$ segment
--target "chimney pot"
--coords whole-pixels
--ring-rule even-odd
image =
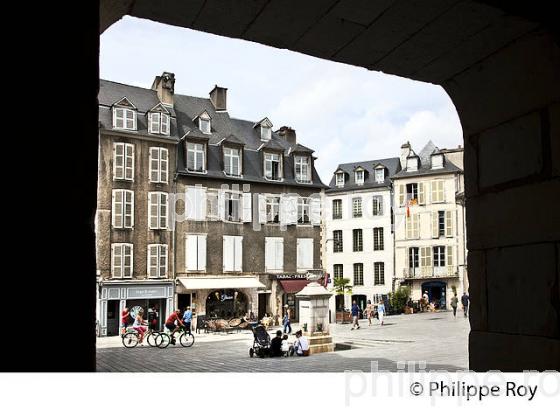
[[[161,76],[156,76],[151,88],[157,92],[158,99],[165,104],[173,105],[174,101],[173,98],[174,92],[175,74],[170,72],[163,72]]]
[[[297,144],[296,132],[293,128],[286,126],[282,126],[278,131],[278,133],[283,139],[289,143],[293,144]]]

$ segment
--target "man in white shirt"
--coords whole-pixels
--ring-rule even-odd
[[[294,352],[299,356],[305,356],[309,355],[309,345],[308,341],[306,337],[302,335],[302,331],[298,330],[295,334],[296,338],[296,340],[293,347],[294,347]]]

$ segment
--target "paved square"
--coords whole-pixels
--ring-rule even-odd
[[[197,334],[195,345],[187,349],[177,345],[162,349],[145,346],[128,349],[124,348],[118,336],[97,339],[97,370],[101,372],[342,372],[346,370],[360,370],[366,372],[371,371],[372,361],[376,361],[379,370],[399,371],[397,362],[415,362],[417,370],[420,362],[425,362],[426,370],[468,370],[468,344],[469,322],[459,311],[456,319],[450,312],[389,316],[382,327],[376,319],[370,328],[366,320],[360,321],[361,329],[350,331],[350,325],[335,324],[330,326],[334,341],[339,346],[351,349],[313,355],[308,357],[272,358],[263,359],[249,357],[248,350],[252,343],[252,334],[248,331],[230,334]],[[269,330],[273,334],[278,328],[274,328]],[[295,323],[293,331],[300,327]]]

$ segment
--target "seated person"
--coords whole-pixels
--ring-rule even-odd
[[[287,357],[288,356],[292,355],[290,354],[293,349],[293,348],[289,342],[288,341],[288,336],[286,333],[282,338],[282,343],[281,347],[282,355]]]
[[[278,357],[282,356],[282,330],[277,330],[276,335],[271,341],[270,349],[270,353],[271,357]]]
[[[308,356],[309,354],[309,344],[306,337],[302,335],[302,331],[298,330],[295,334],[296,338],[296,341],[293,348],[296,355],[301,356]]]

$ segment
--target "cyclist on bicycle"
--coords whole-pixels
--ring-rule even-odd
[[[172,312],[170,316],[166,319],[165,326],[171,333],[170,338],[171,336],[171,344],[175,344],[175,340],[174,335],[180,328],[180,326],[184,326],[184,324],[180,317],[180,313],[181,313],[180,309],[177,309],[173,312]]]
[[[133,324],[133,329],[137,331],[138,332],[140,336],[139,340],[139,344],[143,344],[144,335],[147,330],[146,324],[147,326],[147,324],[143,317],[144,310],[140,309],[138,312]]]

